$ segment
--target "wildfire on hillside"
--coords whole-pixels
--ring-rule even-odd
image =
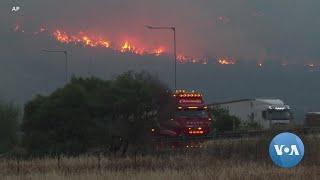
[[[68,44],[72,43],[84,45],[84,46],[88,47],[92,47],[109,48],[122,53],[131,53],[139,55],[144,55],[148,54],[156,56],[160,56],[166,53],[165,48],[162,46],[153,49],[144,47],[141,47],[128,40],[126,40],[122,42],[112,42],[107,38],[98,37],[98,36],[90,34],[91,35],[81,32],[80,32],[74,35],[72,35],[66,32],[59,29],[58,29],[53,32],[54,39],[61,43]]]
[[[226,57],[220,57],[222,58],[218,58],[218,63],[222,65],[234,65],[236,62],[233,60]]]
[[[88,35],[81,32],[75,35],[70,35],[63,31],[59,30],[55,30],[53,33],[53,35],[57,41],[68,44],[71,43],[80,44],[91,47],[99,47],[108,48],[110,47],[110,43],[107,39],[101,38],[93,38],[88,36]]]
[[[65,31],[61,29],[57,29],[51,32],[46,26],[41,26],[37,31],[33,32],[25,32],[21,24],[15,24],[12,29],[13,32],[37,35],[44,32],[48,33],[58,42],[65,44],[72,44],[81,45],[85,47],[98,48],[107,48],[122,53],[130,53],[138,55],[147,55],[160,56],[169,54],[168,47],[161,45],[160,46],[151,48],[141,43],[136,43],[139,41],[131,41],[130,38],[119,41],[112,41],[108,38],[89,33],[85,33],[81,31],[77,33],[70,33]],[[177,56],[177,62],[182,63],[203,64],[205,65],[210,63],[207,57],[188,56],[180,52]],[[237,63],[235,59],[227,56],[223,56],[215,58],[217,63],[221,65],[234,65]],[[318,64],[311,63],[307,63],[303,65],[307,67],[310,70],[315,71],[319,68]],[[280,65],[284,67],[290,65],[286,62],[282,62]],[[261,63],[261,62],[257,63],[257,67],[261,68],[265,65]]]

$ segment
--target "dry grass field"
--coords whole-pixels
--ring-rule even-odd
[[[226,140],[218,140],[205,143],[202,148],[184,150],[182,151],[160,152],[154,152],[153,154],[122,157],[109,157],[85,156],[69,158],[63,157],[59,160],[55,158],[50,158],[26,160],[8,160],[2,159],[0,163],[0,180],[41,180],[45,179],[52,180],[60,179],[71,180],[130,179],[144,180],[151,179],[228,179],[306,179],[313,180],[320,179],[320,140],[319,136],[310,136],[303,138],[305,146],[305,156],[301,164],[291,169],[282,169],[275,166],[268,157],[267,148],[268,141],[262,138],[256,139]]]

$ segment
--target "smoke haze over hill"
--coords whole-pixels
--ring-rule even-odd
[[[77,33],[81,31],[104,36],[113,41],[121,41],[129,39],[143,46],[163,45],[171,52],[171,38],[169,32],[157,31],[149,31],[144,28],[146,24],[163,26],[174,25],[177,29],[178,52],[190,56],[207,56],[211,57],[222,56],[227,56],[257,61],[266,61],[273,59],[280,61],[293,62],[319,63],[319,52],[320,38],[319,34],[320,26],[318,19],[320,15],[318,9],[320,2],[315,0],[297,1],[286,0],[282,1],[272,0],[265,1],[237,0],[228,1],[218,0],[209,1],[203,0],[197,1],[187,0],[183,1],[173,0],[153,1],[147,0],[110,0],[106,1],[94,0],[90,1],[80,0],[65,1],[61,0],[51,1],[43,1],[31,0],[18,3],[23,7],[17,14],[10,13],[13,2],[1,2],[1,21],[5,30],[12,28],[17,23],[21,24],[27,32],[44,26],[51,30],[62,28],[69,32]]]
[[[11,7],[16,4],[11,1],[0,1],[0,35],[1,39],[0,44],[0,81],[1,85],[0,94],[3,98],[17,102],[24,103],[38,93],[48,93],[64,85],[64,59],[63,54],[49,54],[41,52],[42,49],[68,49],[70,60],[70,75],[85,76],[92,75],[108,79],[115,75],[128,70],[147,70],[157,75],[171,87],[173,80],[172,35],[169,31],[149,31],[143,25],[175,26],[177,30],[178,53],[190,56],[208,58],[208,64],[178,64],[178,87],[202,91],[206,97],[207,102],[214,102],[242,98],[267,97],[277,97],[283,99],[295,109],[297,119],[301,120],[306,111],[319,111],[318,95],[320,88],[319,82],[320,74],[319,70],[320,58],[320,34],[319,11],[320,1],[314,0],[297,1],[287,0],[282,1],[272,0],[259,1],[247,0],[233,0],[229,1],[217,0],[209,1],[201,0],[197,1],[187,0],[182,1],[174,0],[153,1],[141,0],[115,0],[101,1],[97,0],[45,1],[30,0],[18,2],[22,9],[17,13],[11,13]],[[142,48],[164,46],[167,53],[158,57],[150,55],[141,56],[128,53],[120,53],[111,49],[85,47],[78,44],[64,44],[56,41],[52,34],[57,28],[76,34],[81,31],[86,33],[105,37],[115,43],[129,40]],[[224,66],[216,63],[218,56],[232,57],[238,62],[234,65]],[[45,27],[47,31],[37,34],[33,34],[41,27]],[[304,65],[311,63],[316,66],[312,71]],[[21,27],[20,32],[12,32],[18,23]],[[257,67],[257,63],[263,63],[263,67]],[[280,66],[284,63],[291,66]]]

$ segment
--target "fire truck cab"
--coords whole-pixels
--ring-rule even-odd
[[[156,134],[160,136],[173,137],[199,137],[208,135],[211,131],[211,123],[212,119],[208,111],[208,109],[204,102],[202,94],[194,91],[188,92],[184,90],[177,90],[172,94],[173,102],[173,107],[171,117],[169,121],[170,122],[166,121],[160,124],[160,129]]]

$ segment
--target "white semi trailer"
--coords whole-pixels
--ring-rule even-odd
[[[278,99],[267,99],[244,99],[232,101],[217,103],[211,104],[207,106],[210,108],[216,108],[218,107],[226,109],[229,111],[230,115],[234,115],[240,119],[242,123],[256,122],[264,129],[272,128],[282,126],[287,126],[291,124],[293,120],[293,117],[289,106],[285,104],[282,100]]]

